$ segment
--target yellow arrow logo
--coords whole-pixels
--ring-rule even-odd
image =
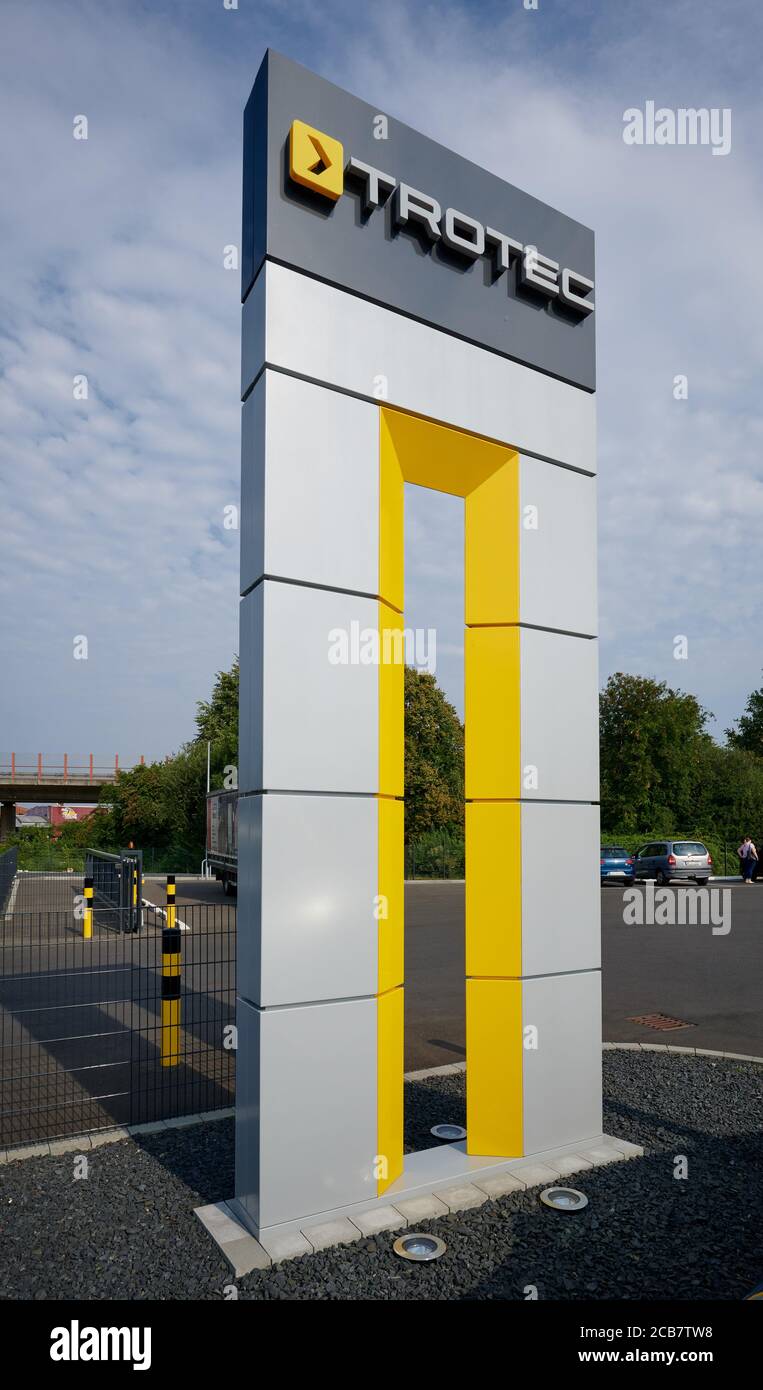
[[[343,147],[340,142],[298,120],[294,120],[291,125],[289,144],[289,170],[291,178],[298,183],[315,191],[333,201],[337,200],[343,192],[343,174],[344,168]]]

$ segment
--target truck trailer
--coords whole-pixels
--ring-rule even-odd
[[[222,882],[224,894],[231,895],[237,891],[237,791],[214,791],[207,794],[206,819],[206,860],[207,868],[217,880]]]

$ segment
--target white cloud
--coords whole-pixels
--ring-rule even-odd
[[[402,6],[252,6],[231,13],[206,4],[13,3],[3,6],[6,35],[1,63],[6,196],[0,209],[6,287],[0,325],[3,524],[0,569],[3,669],[1,742],[161,755],[191,734],[194,706],[237,647],[237,532],[222,530],[222,511],[238,490],[238,275],[222,269],[222,247],[240,238],[240,114],[263,50],[270,42],[498,173],[596,228],[601,515],[602,673],[621,667],[653,673],[689,688],[728,723],[760,677],[758,546],[763,495],[759,398],[763,289],[757,251],[763,229],[757,142],[761,115],[752,55],[761,48],[756,4],[677,3],[542,5],[539,11]],[[441,678],[459,706],[460,575],[449,568],[462,551],[456,510],[410,507],[409,622],[438,626]],[[696,148],[631,148],[621,142],[623,110],[651,98],[665,105],[732,105],[734,147],[725,159]],[[91,382],[88,402],[73,401],[71,380],[83,371]],[[82,112],[90,119],[89,141],[72,140],[72,118]],[[72,637],[90,636],[90,661],[72,661]],[[689,635],[689,662],[672,660],[672,637]],[[673,376],[689,377],[689,401],[672,399]]]

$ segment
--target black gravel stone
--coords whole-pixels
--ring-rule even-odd
[[[237,1281],[239,1298],[262,1300],[524,1300],[533,1285],[542,1299],[739,1299],[763,1278],[760,1232],[763,1221],[763,1160],[759,1135],[763,1121],[763,1069],[753,1064],[669,1054],[608,1051],[604,1053],[604,1131],[645,1146],[646,1157],[587,1171],[572,1180],[590,1199],[581,1214],[559,1214],[541,1207],[535,1188],[421,1226],[446,1240],[447,1254],[431,1264],[407,1264],[392,1253],[393,1233],[297,1259]],[[0,1299],[222,1299],[234,1276],[193,1213],[195,1207],[233,1194],[233,1121],[226,1120],[102,1146],[89,1153],[89,1177],[75,1180],[73,1154],[0,1166]],[[430,1125],[446,1122],[465,1124],[464,1074],[407,1083],[405,1139],[407,1151],[433,1146]],[[673,1176],[678,1155],[689,1162],[686,1180]]]

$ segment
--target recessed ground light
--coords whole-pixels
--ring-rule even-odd
[[[551,1187],[543,1190],[540,1195],[540,1201],[545,1205],[555,1210],[569,1212],[580,1211],[588,1205],[588,1198],[581,1192],[575,1189],[564,1187]]]
[[[433,1136],[439,1139],[452,1142],[466,1138],[466,1131],[462,1126],[447,1123],[433,1126],[430,1131]]]
[[[407,1234],[396,1239],[393,1246],[393,1252],[403,1258],[417,1262],[425,1262],[439,1258],[446,1250],[446,1245],[441,1239],[426,1233],[415,1232]]]

